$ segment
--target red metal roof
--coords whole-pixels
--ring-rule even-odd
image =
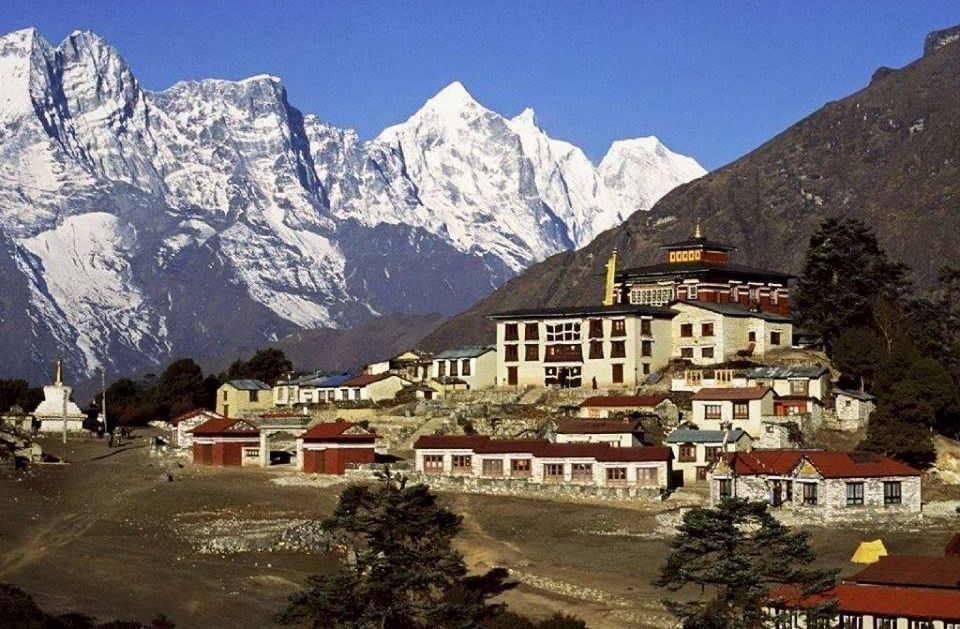
[[[769,392],[773,390],[769,387],[755,386],[757,387],[736,387],[702,388],[691,398],[694,400],[721,401],[737,401],[761,399]]]
[[[189,431],[195,436],[259,436],[259,431],[256,426],[244,420],[232,418],[218,417],[209,420]]]
[[[628,420],[624,421],[612,420],[588,420],[563,420],[558,422],[556,430],[557,433],[571,434],[609,434],[632,433],[642,433],[641,422],[637,420]]]
[[[423,435],[414,443],[414,449],[474,449],[490,440],[487,437],[472,435]]]
[[[596,396],[588,398],[581,403],[581,407],[629,408],[636,407],[655,407],[669,397],[659,394],[651,394],[653,395],[629,396]]]
[[[878,562],[871,565],[846,580],[863,584],[891,585],[953,589],[960,590],[960,557],[954,556],[939,557],[904,555],[888,555],[880,558]]]
[[[312,442],[319,441],[366,441],[372,443],[376,440],[376,435],[374,432],[367,430],[356,424],[346,421],[338,421],[317,424],[308,430],[303,436],[303,440]]]
[[[205,416],[209,418],[222,418],[225,417],[211,410],[201,408],[197,408],[170,419],[170,424],[175,426],[181,422],[200,416]]]
[[[407,381],[394,373],[386,372],[378,374],[361,374],[350,379],[337,386],[342,387],[364,387],[374,383],[394,377]]]
[[[749,452],[736,452],[724,456],[737,475],[761,475],[765,474],[788,475],[804,457],[817,469],[824,478],[842,478],[904,476],[919,476],[921,472],[905,464],[883,455],[875,453],[814,450],[756,450]]]
[[[839,613],[866,614],[878,616],[951,621],[960,621],[960,591],[952,590],[841,583],[827,592],[803,598],[795,587],[782,587],[771,592],[770,597],[776,606],[804,609],[832,599],[837,601]]]

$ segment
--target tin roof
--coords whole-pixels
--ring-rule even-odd
[[[681,305],[699,308],[725,316],[739,318],[754,318],[771,322],[792,323],[792,318],[786,315],[763,311],[750,310],[740,305],[729,303],[720,303],[704,301],[693,301],[682,300],[670,302],[669,306],[673,307],[677,305]]]
[[[937,588],[960,590],[960,556],[935,556],[889,555],[881,557],[876,563],[870,565],[860,572],[848,578],[847,580],[864,584],[889,585]]]
[[[545,440],[496,440],[483,436],[451,435],[426,435],[420,437],[414,445],[414,449],[471,450],[477,454],[529,453],[533,456],[544,458],[577,458],[594,459],[600,462],[639,462],[668,461],[672,459],[672,451],[667,447],[638,446],[622,448],[603,443],[572,443],[562,444],[552,443]]]
[[[678,314],[677,312],[663,307],[627,304],[616,304],[609,306],[599,305],[564,307],[520,309],[495,313],[487,316],[491,319],[529,319],[586,317],[591,316],[611,316],[622,315],[645,316],[657,318],[672,318]]]
[[[239,390],[268,390],[272,388],[262,381],[255,379],[235,379],[229,381],[226,383]]]
[[[836,600],[839,612],[861,615],[915,619],[932,619],[948,621],[960,621],[960,591],[952,590],[889,586],[865,585],[854,583],[840,583],[826,592],[804,598],[796,587],[782,586],[772,591],[770,595],[771,603],[779,602],[782,606],[802,609],[832,600]]]
[[[802,459],[809,461],[824,478],[858,478],[900,476],[919,476],[921,472],[910,466],[879,453],[815,450],[756,450],[749,452],[737,452],[726,455],[725,459],[731,466],[736,474],[745,476],[770,474],[777,475],[786,475],[792,472]]]
[[[387,372],[377,374],[361,374],[343,382],[338,386],[349,387],[364,387],[374,383],[392,378],[398,378],[406,382],[410,382],[405,379],[393,373]]]
[[[365,441],[373,443],[377,437],[375,433],[349,421],[336,421],[334,422],[327,422],[318,424],[310,428],[303,436],[303,440],[312,442],[317,441]]]
[[[460,359],[477,357],[491,351],[496,351],[494,346],[464,346],[456,348],[442,351],[435,355],[433,359]]]
[[[797,365],[793,366],[769,366],[757,367],[747,371],[745,375],[749,378],[770,379],[779,379],[800,378],[815,379],[829,373],[829,369],[825,367],[812,365]]]
[[[844,396],[856,399],[862,401],[872,401],[876,399],[875,396],[868,393],[842,389],[833,389],[836,396]]]
[[[624,421],[610,420],[565,420],[558,422],[556,429],[556,433],[561,434],[617,434],[632,433],[630,434],[642,433],[641,422],[638,420],[628,420]]]
[[[669,398],[661,394],[652,394],[650,395],[626,396],[597,396],[589,397],[580,404],[580,408],[610,408],[655,407]]]
[[[195,436],[249,436],[254,437],[259,435],[259,431],[257,427],[248,421],[240,419],[220,417],[210,419],[189,431]]]
[[[675,429],[666,436],[666,443],[678,443],[719,444],[723,443],[726,436],[726,443],[734,443],[748,434],[739,427],[731,431],[709,430]]]

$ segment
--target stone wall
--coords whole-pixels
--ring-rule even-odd
[[[410,479],[427,484],[438,491],[452,491],[490,495],[533,497],[563,501],[629,501],[638,500],[659,501],[663,499],[663,493],[658,489],[638,487],[601,487],[590,485],[547,484],[531,483],[524,479],[499,479],[467,477],[430,476],[413,472]]]

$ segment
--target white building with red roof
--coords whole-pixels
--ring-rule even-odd
[[[669,488],[672,454],[668,447],[613,447],[607,443],[554,443],[544,440],[497,440],[482,436],[448,435],[421,436],[414,445],[416,471],[428,477],[464,478],[494,480],[520,480],[529,485],[556,485],[628,489],[631,496],[639,489],[659,494]]]
[[[708,472],[711,505],[732,497],[766,501],[773,506],[785,509],[795,514],[820,518],[837,516],[856,518],[878,513],[897,515],[921,512],[921,471],[878,453],[813,450],[754,450],[737,452],[725,455]]]
[[[336,421],[317,424],[312,427],[298,439],[298,461],[300,470],[307,473],[314,473],[343,475],[349,466],[375,463],[375,445],[377,436],[374,432],[354,423],[346,421]]]
[[[193,436],[191,431],[198,426],[210,419],[226,419],[223,415],[207,409],[198,408],[174,417],[170,421],[172,446],[180,448],[191,448],[193,443]]]
[[[412,382],[394,373],[387,372],[375,374],[361,374],[348,379],[338,384],[333,390],[335,394],[335,401],[371,401],[376,402],[393,399],[404,387],[412,384]]]
[[[640,420],[626,420],[562,420],[558,422],[554,432],[556,443],[604,443],[617,447],[643,446],[643,432]]]
[[[763,420],[767,417],[773,417],[775,413],[774,403],[776,395],[771,387],[722,387],[720,388],[702,388],[692,397],[692,421],[700,430],[727,430],[742,429],[754,439],[760,438],[763,430]]]
[[[648,413],[677,418],[677,405],[664,394],[648,394],[646,395],[615,395],[593,396],[586,399],[579,405],[579,416],[583,418],[596,419],[606,419],[618,414]]]

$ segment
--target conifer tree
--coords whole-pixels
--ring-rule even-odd
[[[815,559],[805,532],[792,532],[768,512],[766,503],[730,499],[722,501],[716,508],[696,508],[686,512],[656,584],[670,591],[687,593],[692,599],[663,601],[668,609],[681,620],[684,629],[760,629],[765,621],[764,606],[770,603],[769,594],[776,586],[795,586],[804,594],[820,593],[833,585],[835,573],[805,568]],[[827,603],[811,611],[827,618],[834,608]]]

